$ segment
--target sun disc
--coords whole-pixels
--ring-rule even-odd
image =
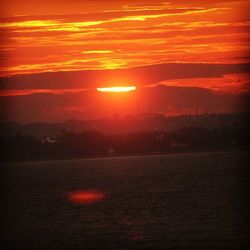
[[[134,86],[125,86],[121,87],[109,87],[97,88],[97,91],[104,92],[124,92],[135,91],[136,89],[136,87]]]

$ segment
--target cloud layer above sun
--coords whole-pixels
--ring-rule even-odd
[[[1,19],[1,54],[5,59],[0,70],[1,75],[9,75],[25,73],[32,73],[97,69],[106,69],[125,68],[162,63],[234,63],[245,62],[248,48],[248,29],[250,25],[246,11],[249,6],[248,1],[121,1],[97,1],[88,1],[52,1],[48,4],[44,1],[18,1],[5,1],[6,15],[3,8],[3,15]],[[8,13],[13,13],[9,17]]]

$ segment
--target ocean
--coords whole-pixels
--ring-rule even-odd
[[[249,152],[237,152],[195,153],[139,156],[106,158],[16,163],[7,163],[2,166],[1,225],[1,249],[22,250],[49,249],[53,250],[80,249],[110,249],[114,250],[137,249],[150,249],[154,250],[163,249],[245,249],[249,242],[249,224],[248,199],[249,195],[248,184],[248,168],[249,162],[247,156]]]

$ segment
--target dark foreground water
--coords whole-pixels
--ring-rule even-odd
[[[225,152],[221,153],[205,153],[128,157],[101,159],[77,160],[9,164],[4,166],[4,179],[2,183],[1,210],[1,243],[4,249],[18,250],[39,249],[57,250],[72,249],[112,249],[116,250],[133,249],[246,249],[248,242],[249,230],[247,221],[248,217],[248,208],[247,203],[248,189],[247,152]]]

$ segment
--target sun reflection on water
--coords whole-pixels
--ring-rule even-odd
[[[78,190],[76,191],[71,192],[68,194],[68,198],[72,203],[77,204],[85,204],[99,202],[105,199],[106,199],[106,195],[102,192],[97,190]]]

